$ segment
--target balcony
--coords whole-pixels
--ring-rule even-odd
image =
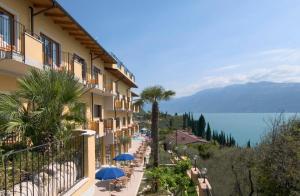
[[[106,79],[106,75],[105,74],[102,76],[103,80],[103,85],[102,85],[103,87],[104,95],[111,96],[113,96],[117,94],[116,91],[116,83],[114,81]]]
[[[113,109],[120,111],[124,110],[124,100],[122,99],[123,100],[116,99],[115,101],[115,105],[114,103],[115,108]]]
[[[104,134],[107,135],[109,133],[111,133],[115,131],[116,129],[116,121],[112,118],[108,119],[105,119],[104,122]]]
[[[125,110],[130,111],[131,111],[132,106],[131,108],[131,102],[129,101],[125,101],[124,106],[125,104]]]
[[[117,64],[110,64],[106,66],[106,70],[110,71],[110,72],[118,78],[120,78],[128,85],[132,87],[137,88],[136,84],[135,83],[135,78],[134,76],[126,67],[116,56],[117,55],[111,54],[112,57],[116,60]]]
[[[133,112],[135,113],[139,113],[140,111],[140,106],[139,105],[133,104]]]
[[[90,121],[88,124],[88,126],[90,130],[94,130],[99,137],[105,136],[104,135],[104,123],[101,121]]]
[[[34,67],[42,69],[43,68],[42,49],[42,43],[39,36],[29,33],[25,31],[25,26],[17,21],[0,16],[0,59],[2,59],[0,63],[1,70],[12,73],[24,75],[28,71],[30,67]],[[24,67],[24,64],[29,65]]]

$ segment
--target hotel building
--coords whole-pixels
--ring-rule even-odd
[[[132,117],[133,113],[139,111],[139,107],[133,104],[133,97],[137,95],[132,92],[132,88],[137,88],[135,77],[116,56],[108,52],[59,4],[53,0],[0,0],[0,92],[11,92],[17,89],[17,79],[27,73],[29,69],[65,69],[75,75],[84,86],[86,92],[81,98],[87,105],[86,116],[89,122],[81,129],[88,129],[96,131],[96,143],[98,143],[99,150],[96,149],[96,156],[97,165],[101,165],[111,163],[113,158],[117,153],[126,152],[131,144],[131,137],[138,128],[138,124],[133,121]],[[121,142],[126,138],[128,142]]]

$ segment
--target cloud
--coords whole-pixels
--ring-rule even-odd
[[[196,84],[188,85],[183,89],[177,90],[177,97],[184,96],[193,94],[198,91],[210,88],[223,87],[234,84],[241,84],[251,82],[259,82],[263,81],[278,82],[300,82],[300,64],[298,65],[281,65],[275,66],[271,68],[270,67],[260,68],[249,70],[243,72],[226,74],[222,75],[213,75],[204,77],[198,82]]]
[[[232,64],[234,65],[227,65],[215,68],[214,71],[218,71],[216,72],[229,70],[235,69],[241,66],[242,65],[236,64]]]
[[[177,97],[187,96],[195,93],[198,91],[211,88],[222,87],[234,84],[241,84],[251,82],[259,82],[263,81],[276,82],[300,82],[300,48],[277,48],[275,49],[271,49],[237,56],[234,58],[230,57],[221,61],[226,61],[227,65],[219,66],[212,68],[204,69],[198,74],[197,78],[190,78],[187,80],[174,80],[172,84],[167,87],[175,90],[177,94]]]

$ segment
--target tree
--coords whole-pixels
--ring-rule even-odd
[[[195,123],[194,118],[192,113],[190,121],[190,127],[193,133],[195,134],[195,130],[196,132],[195,127]]]
[[[251,144],[249,139],[247,143],[247,148],[251,148]]]
[[[62,139],[70,135],[70,131],[75,128],[76,125],[81,125],[86,122],[85,107],[84,103],[80,102],[80,97],[83,93],[83,87],[73,75],[64,71],[46,70],[47,71],[33,69],[25,76],[19,80],[18,79],[19,88],[16,92],[9,95],[5,94],[0,94],[0,117],[2,120],[0,130],[18,132],[18,134],[30,140],[35,145],[43,144],[55,140]]]
[[[182,117],[183,119],[183,127],[181,127],[185,130],[187,127],[187,115],[185,112]]]
[[[169,129],[172,130],[173,128],[173,121],[172,116],[169,121]]]
[[[272,123],[271,131],[262,139],[261,143],[257,146],[256,151],[257,156],[256,159],[256,175],[258,187],[258,192],[264,195],[274,195],[275,192],[278,195],[298,195],[300,188],[300,147],[299,143],[300,139],[300,121],[298,120],[292,119],[286,122],[285,120],[278,116]]]
[[[198,128],[197,133],[200,135],[197,135],[203,138],[205,138],[205,130],[206,124],[204,116],[201,114],[199,118],[198,124]]]
[[[141,104],[146,103],[151,103],[152,105],[151,120],[151,131],[153,155],[153,165],[154,167],[158,167],[159,163],[159,133],[158,129],[159,109],[159,102],[162,101],[166,101],[170,99],[171,97],[175,95],[175,92],[170,90],[165,90],[163,87],[159,86],[152,86],[154,87],[149,87],[144,89],[141,94],[141,98],[139,101]]]
[[[211,139],[211,130],[209,122],[207,125],[206,136],[207,141],[210,141]]]

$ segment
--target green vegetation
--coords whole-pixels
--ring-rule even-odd
[[[225,143],[223,144],[215,140],[206,144],[191,144],[186,147],[182,146],[178,146],[178,153],[188,156],[191,160],[196,154],[200,157],[197,161],[197,168],[208,168],[208,180],[212,186],[213,195],[299,195],[300,187],[300,120],[296,119],[292,119],[286,122],[282,120],[282,117],[274,120],[271,130],[263,139],[259,145],[251,148],[249,144],[243,148],[235,146],[230,146]],[[231,140],[225,137],[225,141]]]
[[[188,177],[186,173],[186,171],[190,169],[191,168],[191,164],[189,160],[184,161],[184,160],[177,162],[177,164],[173,167],[167,167],[161,166],[157,167],[147,170],[145,175],[147,179],[148,184],[152,185],[151,186],[151,190],[149,192],[150,194],[155,192],[158,193],[166,193],[170,192],[174,194],[175,195],[196,195],[196,191],[193,183]]]
[[[199,157],[196,162],[198,168],[207,168],[208,171],[207,176],[212,188],[213,195],[221,196],[226,195],[264,195],[268,196],[275,195],[283,196],[288,195],[300,195],[300,119],[293,118],[285,122],[281,116],[272,122],[272,126],[269,131],[257,146],[252,147],[249,140],[245,147],[238,147],[234,138],[230,135],[225,134],[223,131],[219,132],[212,129],[210,124],[206,122],[203,115],[197,120],[190,114],[177,115],[172,115],[165,113],[161,113],[159,118],[160,138],[162,144],[167,135],[178,129],[183,129],[192,131],[196,134],[201,135],[203,130],[203,124],[206,124],[204,134],[209,143],[203,144],[178,145],[176,149],[178,155],[186,155],[192,161],[196,154]],[[175,145],[171,146],[165,143],[165,149],[171,149],[175,152]],[[168,154],[160,152],[165,161],[169,158]],[[146,118],[148,113],[144,113]],[[202,125],[198,122],[202,120]]]
[[[86,122],[84,104],[78,100],[83,92],[83,87],[73,75],[63,71],[59,72],[52,70],[31,70],[28,74],[18,81],[19,89],[15,93],[9,94],[0,94],[0,119],[1,123],[0,132],[2,132],[2,136],[4,136],[8,133],[13,133],[19,136],[25,144],[37,145],[42,144],[56,140],[60,140],[71,134],[70,130],[75,128],[76,125],[80,125]]]
[[[0,94],[0,155],[1,159],[0,164],[0,191],[4,188],[5,171],[4,162],[6,165],[6,185],[9,189],[13,185],[30,177],[29,174],[39,171],[42,161],[49,164],[49,160],[57,162],[68,159],[81,149],[74,142],[72,143],[68,140],[71,136],[71,130],[77,126],[82,125],[86,122],[85,111],[85,105],[79,99],[83,92],[83,87],[73,75],[63,71],[58,72],[54,70],[35,70],[30,71],[26,76],[18,80],[19,90],[10,94]],[[38,147],[12,154],[15,151],[32,146],[40,146]],[[26,160],[26,164],[21,162]],[[81,158],[78,154],[77,158]]]

